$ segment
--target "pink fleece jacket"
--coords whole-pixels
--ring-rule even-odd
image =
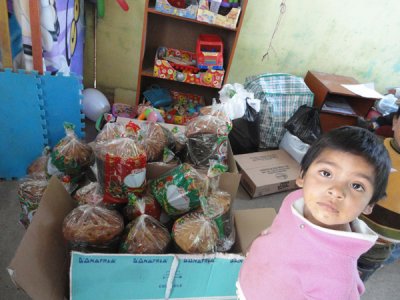
[[[366,226],[364,222],[357,219],[352,224],[353,232],[345,232],[326,229],[313,224],[303,217],[304,202],[302,190],[298,190],[289,194],[283,202],[278,214],[270,228],[256,239],[253,243],[239,273],[238,288],[239,299],[254,300],[263,299],[282,300],[287,299],[294,300],[301,299],[346,300],[359,299],[365,288],[359,277],[356,265],[359,256],[373,246],[377,238],[376,234]]]

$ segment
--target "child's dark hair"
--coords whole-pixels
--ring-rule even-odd
[[[326,133],[318,140],[313,143],[301,161],[301,168],[302,176],[304,176],[312,162],[326,149],[331,149],[346,152],[357,155],[359,155],[368,161],[375,168],[374,192],[369,204],[372,204],[386,196],[386,189],[391,166],[391,162],[388,153],[381,140],[376,135],[365,129],[351,126],[345,126],[330,131]]]

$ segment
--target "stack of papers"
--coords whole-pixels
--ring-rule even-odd
[[[360,96],[367,98],[374,98],[379,99],[383,98],[383,95],[374,90],[373,84],[367,84],[369,83],[365,84],[342,84],[342,86],[354,93]]]
[[[356,115],[356,114],[352,108],[345,99],[341,98],[337,98],[337,99],[325,101],[322,107],[322,111],[345,114],[348,115]]]

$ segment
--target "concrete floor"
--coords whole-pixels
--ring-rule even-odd
[[[18,222],[20,209],[17,195],[18,181],[8,181],[0,183],[0,195],[2,199],[0,201],[0,226],[1,230],[0,241],[0,300],[20,300],[31,299],[22,291],[17,290],[11,280],[6,269],[13,256],[24,233],[24,228]],[[366,293],[362,296],[362,300],[374,300],[378,299],[391,300],[396,300],[400,299],[400,261],[395,263],[377,271],[369,280],[366,284]],[[251,199],[241,186],[238,191],[234,206],[235,209],[243,209],[269,207],[279,209],[281,203],[287,192],[279,193],[254,199]],[[88,137],[96,135],[92,124],[86,127]]]

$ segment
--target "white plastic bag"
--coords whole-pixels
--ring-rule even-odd
[[[221,105],[223,110],[229,117],[232,120],[243,117],[245,113],[246,109],[246,101],[250,101],[253,105],[253,103],[256,99],[254,99],[254,94],[249,92],[244,89],[243,85],[236,83],[232,84],[225,84],[219,92]],[[257,106],[257,104],[254,105]]]
[[[392,112],[396,112],[398,109],[398,105],[396,104],[397,98],[392,94],[387,94],[381,99],[377,102],[376,107],[379,112],[383,115],[386,115],[391,113]]]

